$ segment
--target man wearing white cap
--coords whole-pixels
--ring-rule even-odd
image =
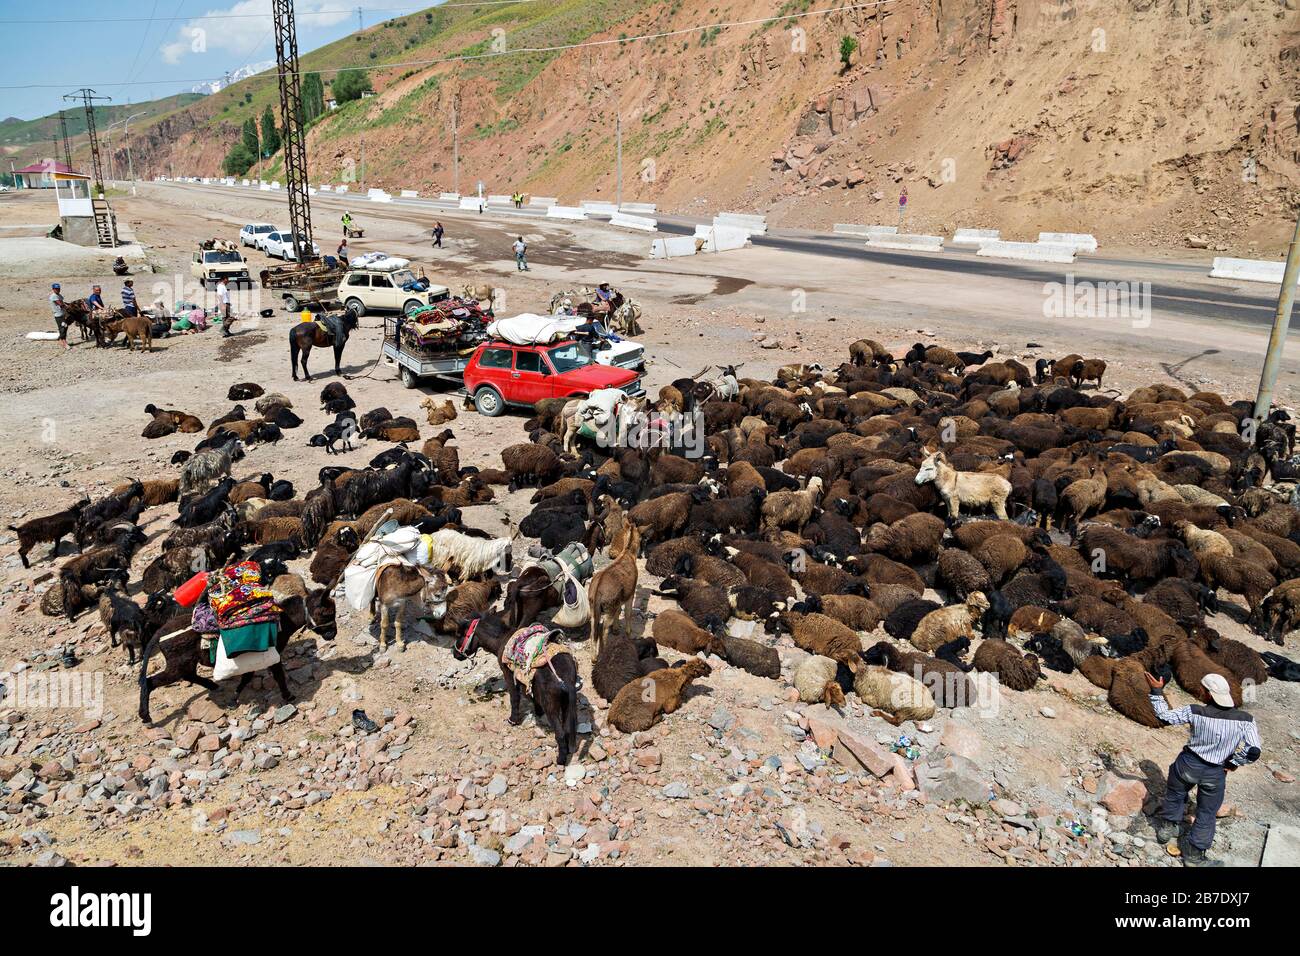
[[[1150,700],[1157,716],[1165,723],[1191,725],[1191,739],[1169,769],[1166,795],[1156,822],[1156,837],[1164,844],[1176,837],[1190,790],[1197,790],[1197,811],[1182,854],[1186,866],[1220,866],[1223,862],[1209,859],[1206,854],[1214,839],[1217,813],[1224,800],[1227,773],[1258,759],[1261,754],[1261,739],[1253,717],[1235,706],[1228,681],[1218,673],[1206,674],[1200,681],[1213,703],[1194,704],[1171,711],[1163,695],[1164,680],[1147,673],[1146,678],[1151,688]]]

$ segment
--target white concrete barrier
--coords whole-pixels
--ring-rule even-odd
[[[729,228],[743,228],[751,234],[766,234],[767,228],[765,216],[747,214],[722,212],[715,216],[713,221],[713,225]]]
[[[513,206],[513,200],[511,196],[499,194],[489,194],[486,198],[486,203],[492,205]]]
[[[619,210],[624,213],[635,215],[643,215],[652,216],[658,211],[655,203],[624,203],[619,206]]]
[[[1213,261],[1210,277],[1268,283],[1280,285],[1284,279],[1285,261],[1277,261],[1216,257]]]
[[[1045,262],[1070,263],[1075,261],[1076,247],[1072,245],[1044,243],[1015,242],[1002,240],[984,242],[976,252],[976,256],[1004,259]]]
[[[612,216],[619,210],[615,203],[604,201],[581,201],[580,206],[589,215],[595,215]]]
[[[370,188],[367,194],[368,199],[373,202],[392,202],[392,196],[384,190],[379,188]]]
[[[558,204],[558,197],[530,196],[526,205],[538,207],[547,207]]]
[[[875,234],[865,242],[866,248],[936,252],[942,251],[944,241],[942,236],[896,233],[898,234]]]
[[[441,201],[459,202],[461,196],[457,193],[441,192],[438,197]]]
[[[672,236],[653,240],[651,248],[651,258],[669,258],[689,256],[697,253],[697,241],[694,237]]]
[[[850,224],[852,223],[835,223],[833,227],[833,234],[869,238],[876,236],[897,234],[898,230],[897,226]]]
[[[554,218],[572,220],[585,220],[587,217],[586,211],[580,207],[568,207],[556,205],[547,206],[547,218]]]
[[[988,241],[1000,241],[1000,230],[960,228],[954,231],[953,237],[950,241],[953,245],[977,247]]]
[[[332,186],[328,184],[322,184],[318,187],[320,192],[332,192]]]
[[[271,191],[271,184],[263,183],[258,186],[259,191]]]
[[[308,186],[308,192],[309,196],[317,194],[317,189],[314,187]]]
[[[348,193],[349,189],[348,185],[340,185],[336,187],[335,192],[338,194],[344,194]]]
[[[480,211],[481,207],[486,205],[485,201],[481,200],[476,196],[469,196],[459,198],[459,208],[463,210]]]
[[[243,179],[241,185],[245,187],[251,186],[250,185],[250,180],[246,179]]]
[[[1097,242],[1094,236],[1090,234],[1040,232],[1038,236],[1038,243],[1056,245],[1069,245],[1074,247],[1077,252],[1095,252],[1097,248]]]
[[[269,187],[273,190],[278,190],[282,187],[279,181],[272,181]]]
[[[406,190],[404,189],[400,191],[400,197],[409,199],[412,198],[418,198],[418,191],[412,190]]]
[[[609,220],[611,225],[616,226],[650,232],[657,231],[657,219],[633,215],[621,212],[615,212]]]

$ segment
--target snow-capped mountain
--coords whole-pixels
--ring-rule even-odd
[[[249,64],[229,72],[227,79],[216,80],[195,85],[189,90],[193,93],[207,95],[215,94],[229,85],[275,67],[275,60],[269,60],[259,63]]]

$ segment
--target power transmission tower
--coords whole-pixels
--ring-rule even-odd
[[[87,88],[83,88],[71,94],[64,95],[64,100],[74,100],[79,98],[83,101],[87,125],[87,133],[91,150],[92,168],[96,191],[102,194],[104,179],[102,162],[99,147],[95,122],[93,101],[98,100],[111,101],[111,97],[96,95],[94,90]]]
[[[63,151],[65,162],[69,169],[72,169],[71,151],[66,120],[66,116],[63,110],[59,110],[59,119]]]
[[[299,264],[313,260],[311,215],[304,129],[302,125],[302,106],[296,33],[293,0],[273,0],[275,43],[278,72],[284,158],[290,213],[290,223]]]
[[[355,11],[357,16],[358,26],[358,32],[362,32],[364,28],[362,13],[362,6],[357,6]]]

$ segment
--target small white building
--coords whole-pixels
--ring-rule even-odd
[[[113,214],[107,203],[101,200],[100,209],[96,211],[90,176],[72,171],[55,171],[51,175],[58,205],[63,240],[86,246],[116,246],[116,230]]]

